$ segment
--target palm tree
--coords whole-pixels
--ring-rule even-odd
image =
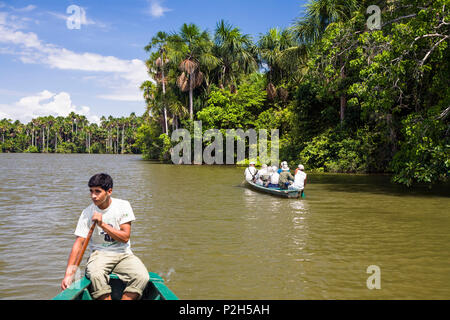
[[[167,97],[168,107],[173,117],[172,116],[171,122],[172,126],[172,130],[174,130],[178,129],[178,124],[179,120],[185,118],[189,115],[189,111],[180,101],[172,91]]]
[[[314,0],[306,5],[306,11],[305,15],[297,20],[292,29],[298,38],[299,42],[311,45],[318,41],[322,36],[329,24],[337,22],[342,22],[351,18],[352,13],[360,8],[360,3],[355,0]],[[342,124],[345,117],[345,112],[347,103],[347,99],[343,91],[340,95],[340,120]],[[345,70],[345,62],[340,55],[339,62],[340,76],[342,80],[346,77]]]
[[[218,22],[216,27],[214,39],[214,53],[219,61],[219,73],[218,77],[220,87],[224,88],[231,85],[236,86],[236,79],[238,74],[243,73],[247,74],[257,70],[258,65],[257,60],[257,48],[253,45],[251,37],[246,34],[242,34],[239,29],[234,27],[223,20]]]
[[[273,98],[277,95],[275,86],[289,75],[291,75],[300,69],[300,65],[305,63],[306,53],[304,46],[299,46],[295,40],[292,32],[288,29],[281,30],[277,28],[272,28],[265,34],[260,35],[258,46],[260,57],[261,68],[262,67],[267,69],[267,76],[268,84],[267,88],[268,96]]]
[[[108,134],[108,141],[110,152],[110,153],[114,153],[114,144],[113,140],[114,130],[112,130],[114,127],[114,118],[110,115],[108,118],[107,126]]]
[[[143,92],[143,95],[147,105],[147,112],[155,119],[161,123],[162,132],[164,132],[165,122],[163,115],[163,108],[165,107],[165,103],[160,96],[160,92],[154,83],[150,81],[145,81],[140,88]],[[136,117],[134,114],[130,115],[133,121]]]
[[[36,147],[38,147],[38,142],[42,143],[41,144],[41,152],[43,152],[44,151],[43,146],[43,140],[45,140],[45,138],[42,133],[43,123],[42,118],[40,117],[38,117],[35,122],[37,127],[38,132],[38,136],[35,138],[39,138],[36,142]]]
[[[109,123],[108,119],[104,116],[102,116],[101,119],[101,127],[105,137],[105,153],[109,153],[109,128],[108,130]]]
[[[360,8],[360,3],[356,0],[314,0],[306,5],[305,15],[301,17],[294,23],[293,30],[300,41],[302,43],[312,44],[321,38],[328,25],[334,22],[343,21],[350,19],[352,13]]]
[[[85,139],[85,145],[87,153],[91,153],[90,144],[92,130],[90,125],[85,125],[87,126],[84,126],[82,130],[83,130],[84,135]]]
[[[55,127],[54,125],[55,133],[55,141],[54,146],[55,144],[55,148],[54,152],[56,153],[57,152],[58,142],[58,138],[59,136],[63,137],[64,131],[64,119],[62,116],[58,116],[55,121]]]
[[[121,117],[119,120],[119,124],[121,128],[121,133],[122,137],[121,138],[121,154],[124,154],[125,149],[124,148],[124,137],[125,129],[127,122],[126,118]]]
[[[7,125],[6,127],[6,122],[5,120],[1,120],[0,123],[0,132],[2,136],[2,143],[6,142],[5,141],[5,139],[4,135],[6,131]]]
[[[175,33],[169,36],[168,43],[168,53],[172,64],[178,66],[181,73],[177,78],[176,84],[180,88],[182,92],[189,92],[189,109],[190,119],[193,120],[193,90],[204,82],[204,75],[201,69],[204,65],[214,63],[215,59],[211,52],[212,45],[208,31],[201,31],[197,25],[184,23],[182,26],[179,33]]]
[[[165,67],[169,61],[167,57],[167,48],[168,34],[160,30],[156,35],[151,41],[145,48],[146,52],[150,52],[152,48],[157,47],[157,52],[159,53],[159,57],[155,60],[154,65],[155,63],[157,73],[154,79],[162,84],[163,96],[164,98],[166,91],[166,82],[167,82],[165,74]],[[168,130],[167,109],[165,105],[163,108],[164,120],[164,124],[165,133],[168,134]]]
[[[55,123],[56,119],[52,116],[50,115],[47,119],[47,153],[49,149],[50,135],[50,130],[53,130],[53,126]],[[55,134],[56,136],[56,133]]]

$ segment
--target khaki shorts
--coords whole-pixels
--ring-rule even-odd
[[[127,253],[118,253],[102,251],[97,250],[92,253],[88,260],[86,268],[86,276],[91,280],[92,286],[92,291],[91,295],[95,300],[104,295],[111,293],[111,288],[109,284],[109,274],[112,273],[116,274],[126,285],[124,292],[137,293],[141,298],[143,290],[147,287],[149,279],[149,275],[145,266],[138,257],[133,254]]]

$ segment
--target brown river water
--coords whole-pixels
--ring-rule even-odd
[[[305,199],[284,199],[256,192],[241,186],[244,169],[231,166],[179,166],[143,161],[139,155],[98,155],[0,154],[0,299],[50,299],[59,293],[69,253],[75,237],[73,233],[81,211],[91,203],[87,182],[94,173],[107,172],[114,178],[113,197],[129,200],[137,218],[132,227],[132,250],[146,265],[148,269],[161,275],[170,289],[181,299],[450,299],[450,191],[448,185],[432,189],[422,188],[410,190],[390,183],[388,176],[310,174]],[[380,289],[369,289],[367,267],[378,266]]]

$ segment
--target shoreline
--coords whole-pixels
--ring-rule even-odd
[[[195,166],[199,167],[203,166],[208,167],[237,168],[244,170],[247,166],[243,164],[182,164],[178,165],[171,162],[168,162],[156,159],[144,159],[144,154],[118,154],[96,153],[41,153],[9,152],[0,153],[0,157],[4,154],[10,155],[14,154],[21,155],[59,155],[57,156],[66,155],[80,155],[87,156],[85,155],[100,156],[140,156],[140,161],[151,162],[157,164],[163,164],[177,166]],[[359,173],[345,172],[327,172],[315,169],[305,170],[308,175],[314,176],[343,177],[379,177],[392,178],[395,174],[384,172]],[[435,190],[440,187],[446,187],[450,186],[450,181],[445,181],[437,182],[433,185],[423,184],[418,184],[408,187],[402,184],[390,181],[390,185],[400,187],[403,189],[412,191],[415,189],[420,189]],[[260,166],[256,167],[260,169]]]

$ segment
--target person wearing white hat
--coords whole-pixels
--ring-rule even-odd
[[[307,174],[304,171],[304,167],[301,163],[300,165],[299,163],[298,168],[296,171],[294,182],[292,186],[293,187],[299,190],[304,190],[304,189],[306,185],[307,178]]]
[[[283,170],[283,167],[287,167],[288,165],[286,161],[282,161],[284,162],[281,162],[280,167],[277,172],[280,174]]]
[[[294,181],[294,177],[290,172],[287,162],[283,162],[281,167],[282,171],[279,175],[280,175],[279,179],[279,183],[280,189],[288,189],[289,185]]]
[[[255,163],[256,162],[252,161],[249,163],[249,167],[245,169],[244,174],[246,180],[249,181],[254,181],[256,175],[258,171],[255,166]]]

